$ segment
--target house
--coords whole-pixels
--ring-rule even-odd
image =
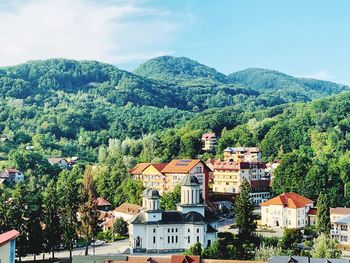
[[[203,144],[202,150],[205,151],[211,152],[215,150],[216,144],[216,137],[215,133],[204,133],[202,136],[201,140]]]
[[[274,256],[268,259],[268,263],[349,263],[349,260],[347,259],[342,259],[322,258],[312,258],[304,256]]]
[[[16,230],[12,230],[7,232],[0,234],[0,262],[3,263],[14,263],[15,261],[16,242],[16,238],[21,234]]]
[[[316,224],[317,216],[317,208],[310,208],[310,209],[307,214],[308,220],[308,225],[312,226]]]
[[[188,175],[192,175],[196,177],[201,185],[202,195],[203,198],[206,202],[209,198],[208,187],[209,178],[209,174],[210,170],[204,162],[198,159],[177,159],[173,160],[163,168],[161,172],[165,175],[165,187],[166,191],[172,192],[176,185],[180,184],[183,178]]]
[[[120,205],[120,206],[113,210],[113,216],[116,218],[123,218],[125,222],[129,220],[136,215],[141,212],[141,206],[133,204],[124,203]]]
[[[308,219],[308,213],[311,208],[313,208],[313,201],[296,193],[291,192],[287,193],[283,193],[260,204],[261,208],[261,214],[262,224],[270,227],[291,228],[303,228],[309,224]]]
[[[143,182],[143,186],[146,188],[150,188],[158,190],[160,194],[167,191],[166,182],[166,177],[162,172],[162,171],[168,163],[151,163],[142,171],[141,176],[141,181]]]
[[[335,240],[342,245],[350,245],[350,232],[349,234],[350,228],[350,208],[342,207],[338,207],[334,208],[330,208],[330,215],[331,227],[330,234],[331,238]]]
[[[142,194],[143,199],[142,212],[129,220],[129,240],[131,253],[148,253],[155,252],[155,253],[176,251],[180,252],[186,250],[199,241],[203,247],[210,246],[213,241],[217,239],[217,221],[216,217],[212,215],[204,204],[200,200],[201,185],[197,177],[191,174],[187,174],[181,181],[181,202],[177,206],[177,211],[164,211],[160,209],[160,197],[158,191],[153,189],[146,189]]]
[[[14,168],[8,168],[0,172],[0,179],[4,179],[4,181],[11,183],[13,182],[17,182],[24,181],[24,174],[18,170]]]
[[[260,148],[256,147],[229,147],[224,150],[224,161],[233,162],[260,162],[262,161]]]
[[[108,201],[101,197],[98,197],[96,200],[96,205],[98,210],[103,211],[108,211],[112,210],[112,206]]]
[[[214,179],[213,188],[213,192],[220,193],[238,193],[241,185],[244,179],[248,180],[250,184],[251,188],[251,195],[255,204],[259,204],[264,201],[270,198],[270,180],[265,177],[265,171],[266,165],[261,162],[237,162],[219,161],[215,161],[213,168],[214,170],[213,175]]]
[[[151,164],[149,163],[140,163],[136,165],[136,166],[129,170],[129,172],[132,176],[133,174],[133,179],[136,180],[142,180],[142,172]]]
[[[66,168],[68,167],[68,163],[66,159],[65,158],[55,157],[51,157],[53,158],[48,158],[48,162],[52,165],[57,165],[62,168]]]

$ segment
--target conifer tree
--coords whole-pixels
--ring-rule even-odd
[[[250,186],[248,180],[244,179],[240,188],[240,192],[235,202],[235,208],[236,224],[238,228],[239,232],[238,234],[239,238],[243,241],[249,241],[251,238],[256,228],[255,216],[253,212],[254,210],[254,205],[252,199],[250,195]]]
[[[328,201],[327,195],[323,193],[321,193],[318,198],[317,201],[317,215],[316,228],[318,233],[328,234],[330,229],[330,215]]]

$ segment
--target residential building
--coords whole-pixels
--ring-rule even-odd
[[[143,182],[143,186],[146,188],[150,188],[158,190],[160,194],[167,191],[166,182],[166,176],[161,172],[162,170],[169,163],[151,163],[142,171],[141,176],[141,181]]]
[[[8,168],[0,172],[0,179],[5,179],[3,180],[9,183],[15,182],[24,181],[24,174],[20,171],[14,168]]]
[[[146,189],[143,193],[143,211],[129,221],[130,253],[140,252],[147,253],[156,252],[154,253],[177,251],[181,252],[189,248],[197,242],[201,243],[202,247],[210,246],[213,241],[217,239],[217,219],[200,200],[201,185],[197,177],[191,174],[187,174],[181,181],[181,202],[177,207],[177,211],[164,211],[160,209],[160,197],[158,191],[153,189]]]
[[[7,232],[0,234],[0,262],[3,263],[14,263],[15,261],[16,242],[16,238],[19,237],[20,233],[16,230],[12,230]]]
[[[342,259],[322,258],[313,258],[305,256],[274,256],[268,259],[268,263],[349,263],[349,260],[347,259]]]
[[[151,164],[149,163],[140,163],[136,165],[136,166],[129,170],[129,172],[132,176],[133,174],[133,179],[136,180],[142,180],[142,172]]]
[[[339,244],[344,245],[350,245],[350,208],[342,207],[338,207],[334,208],[330,208],[330,216],[331,226],[330,235],[332,239],[336,240]]]
[[[98,197],[96,200],[96,205],[98,210],[103,211],[110,211],[112,208],[112,206],[108,201],[101,197]]]
[[[233,162],[260,162],[262,161],[260,148],[256,147],[229,147],[224,150],[224,161]]]
[[[51,157],[53,158],[48,158],[48,162],[52,165],[57,165],[62,168],[66,168],[68,167],[68,163],[66,159],[65,158],[57,157]]]
[[[313,208],[313,201],[296,193],[291,192],[287,193],[283,193],[260,204],[261,208],[261,216],[262,224],[270,227],[291,228],[303,228],[309,224],[308,219],[308,213],[311,208]]]
[[[244,179],[248,180],[250,184],[251,188],[251,193],[253,200],[255,204],[259,204],[264,201],[270,198],[270,180],[265,177],[265,171],[266,167],[264,163],[260,162],[236,162],[220,161],[216,161],[213,166],[214,170],[214,176],[213,191],[219,193],[238,193],[241,185]]]
[[[141,212],[141,206],[133,204],[123,203],[118,207],[113,210],[113,214],[115,218],[119,218],[120,217],[124,219],[124,221],[128,221],[129,220],[134,216]]]
[[[316,225],[317,217],[317,208],[310,208],[307,214],[308,218],[308,225],[312,226],[315,225]]]
[[[186,175],[191,175],[195,176],[198,180],[201,186],[202,196],[205,201],[209,200],[208,186],[209,178],[209,174],[210,170],[205,163],[198,159],[176,159],[173,160],[163,168],[161,172],[165,175],[165,187],[166,191],[172,192],[175,186],[179,184]]]
[[[205,151],[211,152],[215,150],[216,146],[216,137],[215,133],[204,133],[201,138],[203,145],[202,150]]]

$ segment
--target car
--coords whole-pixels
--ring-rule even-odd
[[[97,246],[101,246],[105,244],[105,241],[100,240],[96,240],[90,244],[91,246],[96,247]]]

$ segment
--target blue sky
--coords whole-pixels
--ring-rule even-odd
[[[0,52],[0,65],[16,64],[33,59],[43,59],[53,57],[63,57],[75,59],[94,59],[114,64],[121,68],[131,70],[144,61],[155,56],[164,55],[185,56],[217,69],[225,74],[251,67],[261,67],[277,70],[298,76],[312,77],[350,84],[350,1],[344,0],[331,1],[321,0],[292,0],[288,1],[274,0],[155,0],[108,0],[104,1],[90,0],[26,0],[1,0],[0,5],[0,41],[2,45]]]

